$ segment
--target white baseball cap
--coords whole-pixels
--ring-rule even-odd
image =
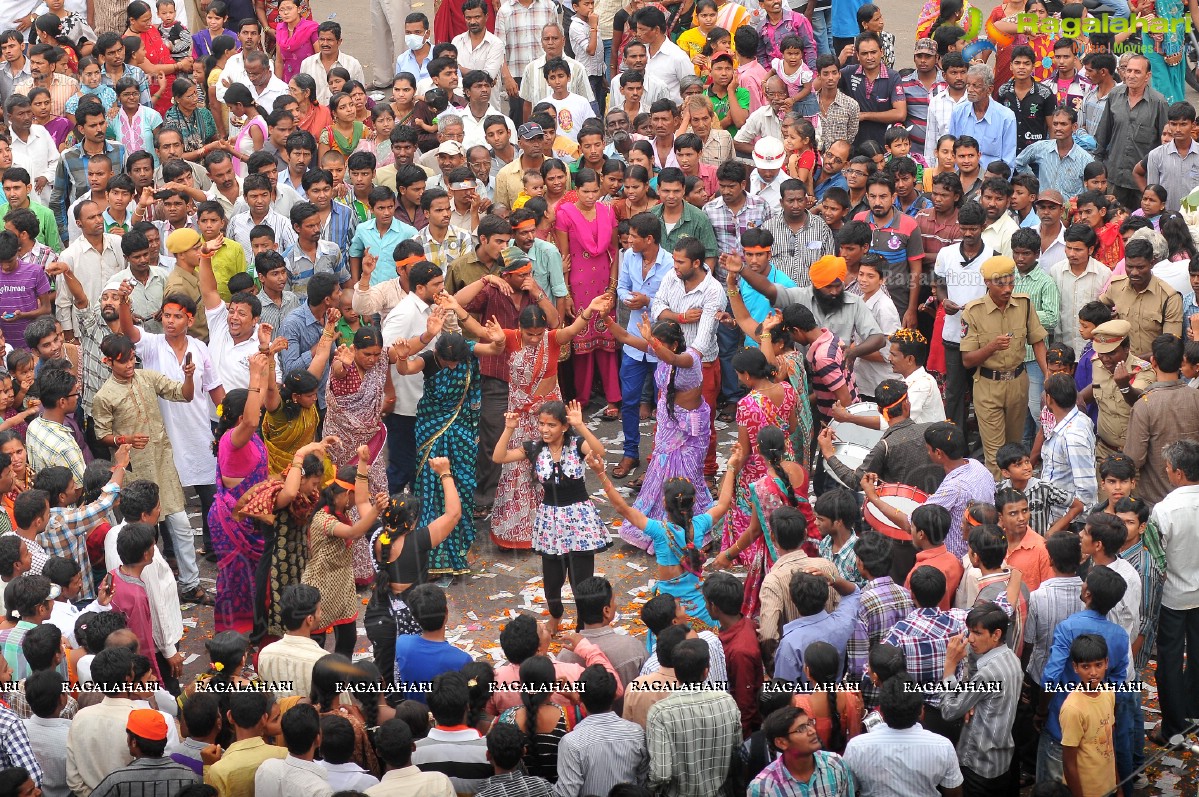
[[[756,167],[763,169],[777,169],[782,167],[785,159],[785,150],[783,142],[779,139],[774,137],[763,137],[758,140],[752,152],[752,158]]]

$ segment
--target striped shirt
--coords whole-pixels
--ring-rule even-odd
[[[1060,621],[1085,608],[1080,597],[1082,582],[1078,576],[1057,576],[1046,580],[1030,594],[1024,637],[1027,644],[1032,645],[1026,671],[1031,681],[1041,685],[1043,671],[1052,645],[1054,629]]]
[[[28,425],[26,444],[28,451],[28,464],[34,474],[47,467],[58,465],[66,467],[71,470],[76,484],[82,485],[85,464],[81,450],[70,428],[63,424],[41,417],[36,417]]]
[[[41,574],[44,566],[50,557],[38,543],[21,536],[14,531],[8,531],[0,536],[17,536],[31,553],[31,565],[28,571],[31,574]]]
[[[872,797],[912,797],[916,795],[937,795],[939,787],[951,789],[962,785],[963,779],[955,749],[947,738],[923,729],[919,724],[901,730],[891,728],[884,723],[867,733],[858,735],[848,742],[843,759],[850,769],[860,793]]]
[[[1029,511],[1029,527],[1043,536],[1053,524],[1063,517],[1073,500],[1073,496],[1053,485],[1035,476],[1030,478],[1022,492],[1027,499]],[[998,486],[996,490],[1012,486],[1010,479],[1004,479]]]
[[[706,630],[698,632],[698,638],[706,642],[709,649],[709,669],[706,684],[725,684],[728,679],[724,649],[718,636],[711,631]],[[659,672],[661,668],[656,649],[649,656],[641,668],[639,676],[644,676]]]
[[[553,789],[554,797],[581,797],[585,795],[606,795],[613,786],[624,783],[642,785],[646,782],[649,764],[644,731],[639,725],[624,719],[610,711],[587,716],[560,740],[557,753],[558,780]]]
[[[1143,637],[1143,643],[1134,658],[1134,666],[1139,673],[1145,667],[1155,643],[1164,582],[1164,573],[1146,548],[1143,540],[1138,540],[1134,545],[1120,552],[1119,557],[1133,567],[1139,573],[1141,590],[1139,635]]]
[[[176,794],[185,787],[201,783],[201,778],[190,768],[176,763],[168,757],[150,758],[136,758],[130,765],[111,772],[91,792],[91,797],[157,797],[164,794],[171,795]]]
[[[1084,190],[1082,177],[1085,166],[1093,160],[1092,156],[1075,142],[1064,159],[1058,154],[1057,142],[1053,140],[1043,140],[1032,143],[1022,150],[1016,159],[1016,173],[1031,173],[1037,176],[1042,190],[1057,190],[1067,197],[1076,196]]]
[[[427,226],[415,235],[414,239],[423,245],[426,258],[444,272],[454,260],[472,250],[474,245],[471,234],[454,226],[448,227],[443,240],[439,242],[432,237],[431,227]]]
[[[328,218],[322,225],[320,236],[322,240],[328,241],[338,246],[340,250],[344,251],[348,249],[353,238],[359,222],[356,214],[350,207],[339,203],[332,203],[330,207],[330,214]],[[392,252],[388,251],[385,256],[390,256]]]
[[[530,776],[518,771],[493,775],[487,780],[476,793],[476,797],[551,797],[553,792],[549,782],[542,778],[534,776]]]
[[[959,558],[967,552],[968,547],[962,534],[962,520],[968,504],[972,501],[989,503],[994,500],[995,482],[989,470],[979,460],[967,459],[965,464],[947,473],[940,486],[926,503],[938,504],[949,510],[951,517],[951,527],[945,543],[949,551]]]
[[[896,210],[891,212],[891,219],[880,225],[872,212],[859,213],[854,219],[868,223],[872,231],[871,252],[882,257],[886,262],[884,282],[901,317],[907,311],[910,295],[911,278],[910,263],[922,263],[924,258],[922,235],[914,218]]]
[[[773,215],[764,226],[773,234],[772,264],[786,274],[800,287],[810,286],[809,269],[814,262],[824,255],[836,253],[834,237],[824,220],[815,214],[805,212],[803,224],[798,231],[794,231],[782,214]]]
[[[1017,269],[1014,289],[1015,293],[1027,295],[1032,301],[1033,306],[1043,327],[1047,330],[1053,330],[1058,324],[1060,309],[1060,295],[1056,281],[1038,264],[1027,272],[1022,272]],[[1025,362],[1030,362],[1034,360],[1033,347],[1026,344]]]
[[[1054,428],[1046,434],[1042,454],[1042,479],[1053,484],[1073,497],[1080,498],[1085,506],[1097,501],[1098,489],[1095,467],[1095,432],[1088,416],[1073,408],[1067,416],[1056,424]]]
[[[748,786],[748,797],[850,797],[854,794],[853,783],[849,770],[839,755],[818,749],[814,754],[814,770],[806,782],[799,781],[789,771],[783,758],[775,758]]]
[[[527,5],[519,1],[500,5],[495,15],[495,35],[503,42],[506,59],[510,74],[519,81],[526,66],[544,53],[541,44],[541,33],[544,26],[552,22],[558,22],[556,8],[549,0],[533,0]]]
[[[857,393],[852,374],[847,373],[844,366],[844,353],[841,347],[841,339],[830,330],[824,329],[822,335],[810,345],[805,356],[812,378],[812,385],[819,412],[828,420],[832,420],[832,408],[837,400],[836,392],[848,385],[850,398],[846,405],[857,401]]]
[[[246,258],[248,272],[253,276],[255,273],[253,267],[254,256],[252,251],[251,232],[255,226],[262,225],[269,227],[273,230],[275,243],[279,252],[284,252],[295,246],[296,236],[289,219],[269,208],[267,213],[261,221],[254,221],[248,210],[233,215],[228,222],[228,236],[241,245]]]
[[[677,692],[652,705],[647,716],[647,744],[650,760],[648,787],[663,797],[710,797],[719,791],[728,773],[733,754],[742,741],[740,711],[734,698],[728,692],[702,690]]]
[[[726,309],[727,301],[722,284],[710,273],[694,288],[689,291],[674,271],[665,274],[651,305],[651,319],[658,320],[666,309],[680,315],[693,308],[703,309],[699,322],[680,324],[687,347],[698,349],[705,363],[716,361],[718,354],[716,313]],[[721,248],[722,252],[731,251]]]
[[[926,88],[919,78],[917,73],[913,72],[907,77],[900,80],[899,85],[907,104],[907,116],[904,124],[909,130],[912,152],[919,154],[924,152],[927,121],[931,97],[945,86],[939,72],[931,88]]]
[[[977,686],[977,690],[951,690],[944,693],[941,700],[941,715],[947,720],[959,718],[973,711],[970,721],[964,724],[957,747],[960,763],[981,778],[996,778],[1008,770],[1015,750],[1012,729],[1023,682],[1019,657],[1007,646],[1002,644],[978,657],[969,682]],[[945,681],[952,686],[958,679],[951,673]],[[998,691],[983,685],[1000,684]]]
[[[825,150],[836,140],[844,140],[852,144],[856,139],[860,122],[860,108],[853,98],[838,89],[835,97],[827,111],[819,114],[817,130],[820,147]]]
[[[487,757],[487,741],[473,728],[449,730],[436,727],[430,729],[427,738],[417,740],[410,762],[424,772],[440,772],[450,778],[458,795],[475,793],[484,782],[494,774],[494,769]]]
[[[843,545],[840,551],[833,551],[833,540],[831,536],[825,537],[819,541],[817,545],[820,556],[834,564],[841,576],[848,581],[862,587],[866,582],[856,565],[856,556],[855,549],[858,538],[856,534],[851,533],[850,537]]]

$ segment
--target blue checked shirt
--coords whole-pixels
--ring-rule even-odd
[[[718,196],[704,206],[703,211],[711,221],[716,236],[719,254],[730,253],[743,254],[741,243],[741,235],[746,229],[764,226],[774,214],[769,204],[758,196],[746,194],[742,208],[735,214],[726,204],[723,196]],[[717,265],[712,274],[723,285],[726,276],[723,268]]]
[[[883,637],[914,608],[910,593],[887,575],[870,580],[862,589],[857,616],[846,650],[847,671],[855,683],[865,675],[870,647],[882,641]],[[867,679],[863,685],[864,698],[869,708],[878,704],[877,688]]]
[[[839,552],[834,552],[832,536],[820,540],[817,545],[820,556],[825,559],[832,562],[844,579],[860,587],[865,585],[866,581],[856,566],[856,556],[855,549],[858,538],[856,534],[851,535]]]
[[[748,797],[852,797],[855,788],[849,768],[837,753],[820,750],[814,753],[814,770],[806,782],[799,781],[788,770],[782,757],[776,758],[750,783],[747,793]]]
[[[1046,435],[1042,452],[1043,464],[1041,478],[1072,496],[1081,499],[1084,505],[1092,505],[1098,498],[1098,488],[1095,469],[1095,431],[1087,416],[1074,407],[1067,416],[1056,424],[1053,430]]]
[[[73,202],[89,190],[87,179],[87,170],[90,157],[85,152],[81,143],[62,152],[56,171],[50,202],[50,206],[58,223],[60,238],[66,239],[68,209]],[[114,172],[121,172],[124,167],[126,153],[123,145],[111,140],[105,140],[105,153],[111,158]]]
[[[1183,296],[1183,326],[1184,336],[1190,328],[1190,317],[1199,312],[1199,305],[1196,301],[1196,295],[1193,290]]]
[[[83,584],[80,594],[80,599],[89,600],[95,597],[91,565],[86,543],[87,535],[106,520],[120,492],[120,486],[110,482],[103,487],[99,498],[87,505],[68,507],[51,507],[49,520],[45,529],[38,535],[37,540],[48,553],[73,560],[80,565]]]
[[[1141,672],[1147,664],[1150,654],[1154,647],[1164,584],[1164,573],[1146,547],[1143,538],[1127,549],[1120,552],[1119,556],[1133,566],[1138,571],[1142,590],[1139,634],[1144,638],[1140,650],[1135,656],[1133,663],[1136,673]]]
[[[329,217],[322,227],[321,234],[321,239],[335,244],[344,253],[349,249],[356,230],[359,224],[357,215],[349,206],[335,202],[331,206],[331,212]]]
[[[25,725],[17,715],[5,706],[0,705],[0,768],[21,767],[27,770],[34,783],[41,787],[43,772],[30,743]]]
[[[335,244],[323,239],[318,239],[315,260],[303,251],[298,242],[283,254],[289,274],[289,288],[300,297],[305,297],[307,284],[311,277],[318,272],[326,272],[334,274],[343,286],[351,279],[344,250],[339,250]]]
[[[1054,189],[1060,191],[1064,197],[1076,196],[1084,191],[1083,182],[1083,173],[1085,166],[1093,160],[1092,155],[1075,143],[1064,159],[1059,156],[1057,150],[1057,142],[1053,140],[1042,140],[1030,144],[1016,158],[1016,173],[1032,173],[1038,177],[1041,190]]]
[[[962,635],[966,630],[966,610],[952,609],[945,611],[933,607],[913,610],[905,619],[900,621],[887,633],[881,642],[899,647],[905,654],[906,670],[918,684],[929,684],[941,682],[944,671],[946,649],[950,637]],[[941,695],[934,693],[926,696],[926,704],[932,707],[940,707]],[[958,668],[958,678],[964,677],[965,665],[964,660]]]
[[[150,82],[145,72],[136,66],[126,63],[121,78],[127,77],[137,81],[141,90],[139,103],[143,106],[151,107]],[[106,68],[101,68],[101,85],[109,87],[115,91],[115,85],[117,81],[110,76]],[[113,171],[120,171],[118,168]]]

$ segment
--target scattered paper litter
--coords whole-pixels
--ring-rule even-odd
[[[1184,762],[1180,759],[1170,757],[1166,757],[1161,760],[1162,765],[1168,767],[1180,767],[1184,766]]]
[[[509,572],[513,571],[515,568],[506,564],[497,562],[492,564],[495,566]]]
[[[487,579],[495,578],[499,575],[495,573],[482,573],[472,575],[472,580],[476,580],[482,578],[489,578]]]
[[[465,614],[469,619],[477,621],[479,619],[477,615],[474,611],[470,611]]]
[[[191,663],[199,658],[199,654],[193,653],[187,656],[183,661],[183,665],[187,665]]]
[[[528,584],[536,584],[542,580],[542,576],[534,576],[534,577],[527,579],[525,583]]]
[[[182,623],[185,627],[194,628],[197,626],[197,622],[196,618],[190,617],[182,619]]]
[[[649,569],[647,566],[637,564],[633,562],[626,561],[625,564],[626,566],[639,572],[644,572]]]
[[[501,599],[512,598],[516,596],[514,594],[506,591],[503,591],[490,596],[489,595],[489,600],[494,601]]]

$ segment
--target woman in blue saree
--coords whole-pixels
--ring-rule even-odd
[[[684,478],[671,478],[664,484],[665,521],[651,519],[638,509],[631,507],[613,485],[606,472],[605,463],[598,457],[589,457],[588,464],[599,478],[606,495],[616,511],[653,541],[657,570],[654,594],[666,593],[675,597],[684,607],[696,631],[717,629],[718,625],[708,612],[700,587],[703,558],[701,550],[713,527],[723,519],[731,504],[738,471],[744,462],[744,452],[738,443],[733,445],[717,502],[705,513],[693,515],[696,490],[691,481]]]
[[[462,503],[462,516],[448,538],[430,552],[428,574],[438,576],[455,576],[469,573],[467,556],[475,535],[473,498],[476,481],[476,458],[478,446],[478,426],[481,403],[481,377],[478,356],[501,354],[506,340],[503,330],[493,318],[483,327],[450,297],[443,294],[428,320],[425,336],[438,337],[447,314],[455,312],[463,330],[480,341],[468,340],[458,334],[446,334],[438,338],[433,350],[421,352],[409,360],[407,352],[417,352],[426,345],[419,337],[404,342],[404,352],[395,368],[402,375],[424,374],[424,391],[418,403],[415,430],[417,453],[415,491],[421,502],[421,515],[417,526],[427,525],[445,513],[442,478],[453,475]],[[444,456],[451,462],[451,473],[440,477],[428,467],[428,460]]]

